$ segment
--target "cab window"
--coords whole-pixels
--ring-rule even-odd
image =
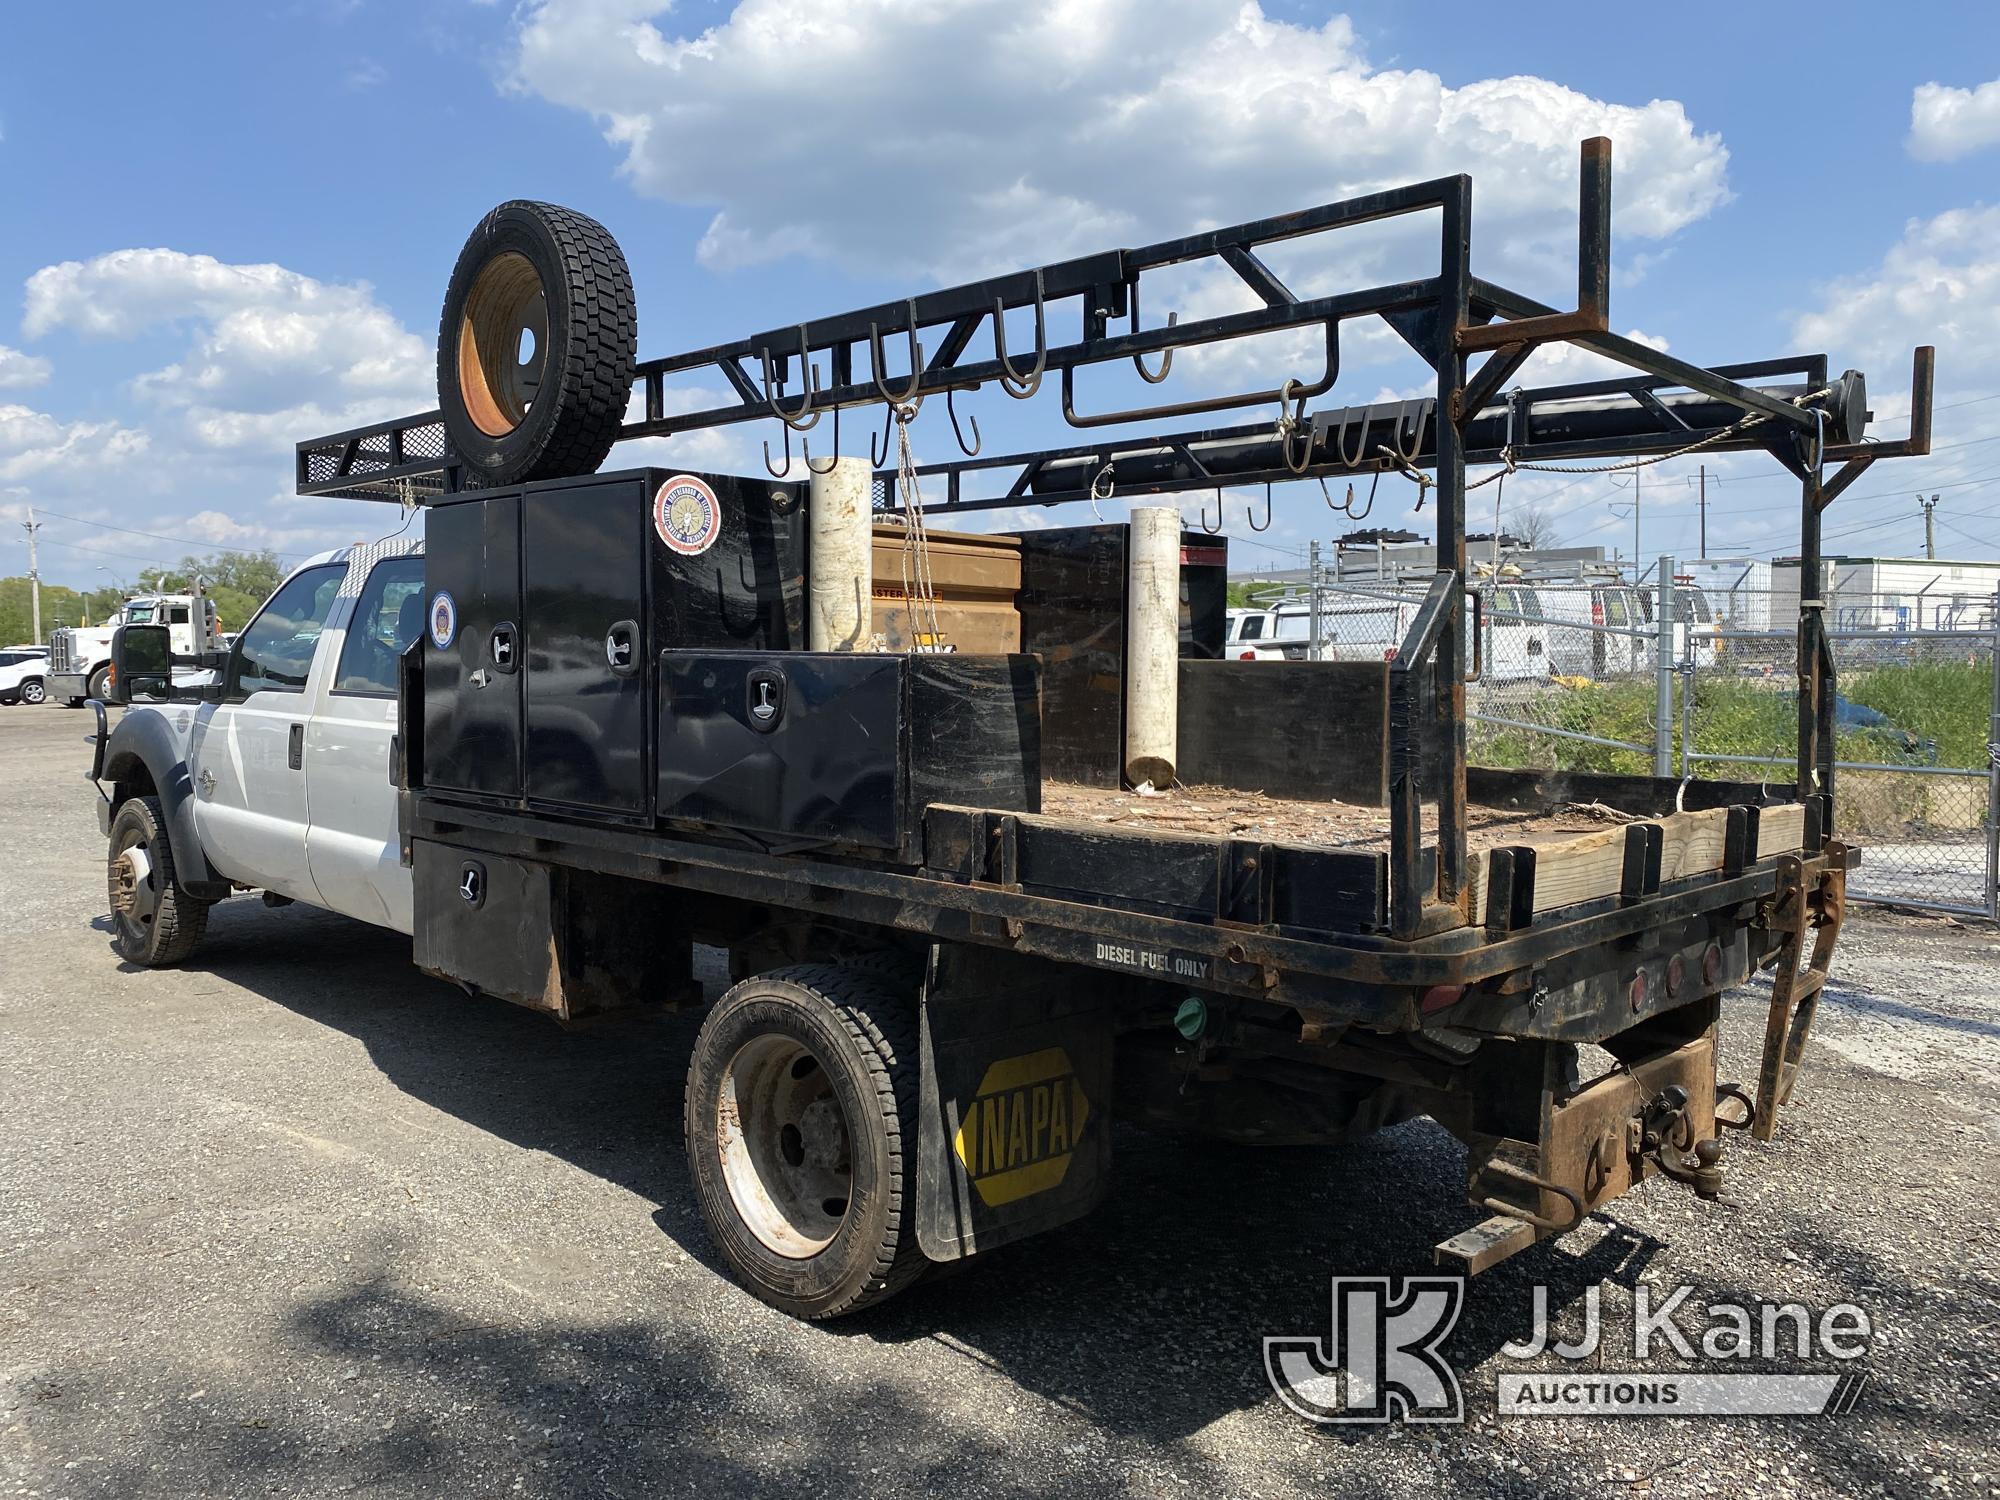
[[[237,700],[262,691],[303,691],[309,674],[314,650],[345,573],[344,564],[329,564],[301,571],[278,590],[242,634],[231,657],[227,697]]]
[[[1244,618],[1241,624],[1239,639],[1247,641],[1261,638],[1264,633],[1265,616],[1253,615]]]
[[[166,622],[170,625],[183,625],[188,624],[191,616],[187,605],[169,606]]]
[[[411,557],[380,561],[367,577],[343,643],[333,689],[335,693],[393,697],[397,688],[399,661],[404,650],[417,638],[423,626],[423,558]]]

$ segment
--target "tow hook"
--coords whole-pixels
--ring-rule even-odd
[[[1692,1140],[1693,1122],[1687,1112],[1689,1095],[1681,1085],[1670,1085],[1648,1102],[1641,1114],[1628,1122],[1628,1145],[1632,1155],[1649,1158],[1667,1175],[1691,1187],[1701,1199],[1717,1198],[1724,1179],[1723,1148],[1719,1139]]]

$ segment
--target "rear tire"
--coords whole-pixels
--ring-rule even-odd
[[[801,964],[746,979],[722,996],[702,1026],[689,1067],[685,1106],[685,1145],[699,1200],[713,1237],[738,1278],[760,1299],[798,1318],[829,1319],[881,1302],[911,1285],[927,1267],[915,1231],[918,1075],[917,1022],[914,1001],[878,975],[829,965]]]
[[[95,699],[101,702],[107,701],[107,695],[110,672],[109,664],[100,666],[90,674],[86,687],[86,700]]]
[[[635,301],[628,267],[615,239],[595,220],[556,205],[516,200],[492,210],[469,237],[454,268],[441,313],[437,353],[437,386],[446,432],[477,484],[492,486],[589,474],[596,471],[617,439],[629,403],[637,350]]]
[[[19,701],[25,704],[34,705],[41,705],[46,699],[45,685],[39,680],[31,679],[23,683],[19,691]]]
[[[156,796],[138,796],[121,803],[112,823],[107,864],[107,881],[116,950],[127,961],[146,968],[173,966],[189,956],[205,933],[210,904],[187,895],[175,882],[175,865],[163,807]]]

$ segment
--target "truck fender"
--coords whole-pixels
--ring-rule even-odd
[[[177,884],[192,897],[211,901],[229,895],[231,886],[210,867],[195,826],[193,782],[185,758],[185,748],[167,721],[157,713],[129,710],[111,730],[104,748],[103,775],[114,783],[109,813],[132,795],[131,784],[140,779],[135,773],[142,770],[162,803],[172,844]]]

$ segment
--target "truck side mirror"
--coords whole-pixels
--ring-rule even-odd
[[[169,697],[171,685],[171,648],[169,626],[148,624],[128,624],[114,629],[111,642],[111,667],[108,684],[110,700],[121,705],[130,704],[138,695]]]

